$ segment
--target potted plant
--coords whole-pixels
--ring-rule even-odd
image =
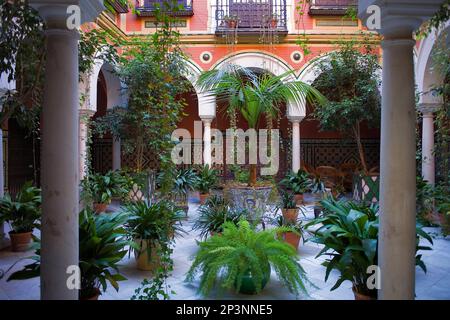
[[[194,190],[197,183],[197,176],[192,168],[182,169],[175,170],[175,174],[172,181],[173,185],[172,191],[175,202],[177,206],[185,212],[186,217],[189,209],[188,202],[188,192]]]
[[[270,119],[277,118],[279,110],[278,106],[291,100],[300,101],[306,100],[312,102],[322,104],[323,96],[316,90],[307,84],[300,81],[289,81],[288,77],[295,76],[293,72],[287,72],[277,76],[267,73],[259,73],[250,68],[228,64],[219,70],[213,69],[202,73],[197,82],[199,89],[215,98],[218,103],[224,103],[229,115],[241,114],[249,129],[259,130],[263,118]],[[259,209],[263,210],[265,201],[272,190],[272,186],[265,183],[257,184],[257,163],[249,163],[247,186],[237,185],[229,188],[229,196],[235,206],[243,206],[251,211],[255,211],[254,204],[259,203]],[[252,207],[248,207],[251,202]]]
[[[236,15],[229,15],[231,16],[225,15],[223,19],[225,21],[226,25],[227,28],[232,29],[236,29],[239,21],[239,17]]]
[[[311,180],[309,174],[303,170],[299,169],[297,173],[293,172],[288,173],[284,179],[282,179],[280,183],[284,186],[289,190],[291,190],[294,194],[297,205],[303,204],[303,194],[310,190]]]
[[[169,245],[175,234],[181,232],[179,225],[181,218],[179,210],[168,200],[162,200],[155,202],[151,202],[146,200],[131,203],[124,206],[123,212],[130,216],[125,226],[129,240],[133,241],[136,245],[130,249],[134,252],[137,265],[138,270],[155,271],[160,266],[159,250],[167,250]]]
[[[281,209],[282,215],[285,220],[289,222],[292,222],[297,220],[299,212],[299,208],[298,208],[293,194],[289,192],[284,191],[280,191],[280,199],[278,207],[278,209]]]
[[[205,239],[210,235],[222,234],[223,230],[223,224],[226,222],[230,222],[237,224],[241,219],[246,217],[246,211],[241,211],[231,207],[229,202],[223,198],[218,196],[213,196],[207,200],[198,210],[199,217],[194,222],[192,230],[196,231],[200,231],[200,238]]]
[[[277,238],[289,244],[297,250],[299,245],[300,241],[304,234],[304,229],[302,221],[297,218],[294,220],[289,220],[285,219],[282,215],[278,215],[270,219],[271,224],[278,227]]]
[[[276,29],[278,25],[278,20],[279,22],[278,16],[276,14],[273,14],[269,15],[268,19],[268,23],[269,25],[272,29]]]
[[[378,264],[378,256],[377,249],[378,245],[379,217],[378,205],[374,204],[369,206],[348,201],[328,199],[321,201],[324,211],[324,216],[307,224],[305,228],[316,227],[309,230],[313,235],[311,241],[324,245],[324,249],[315,257],[326,256],[327,260],[322,264],[327,268],[325,280],[327,280],[331,270],[335,269],[340,273],[340,277],[331,290],[338,288],[344,281],[349,280],[353,285],[353,291],[357,300],[364,299],[377,299],[377,289],[368,289],[367,284],[368,276],[367,267]],[[427,233],[423,231],[421,225],[416,226],[417,237],[416,252],[420,250],[430,250],[430,247],[419,246],[419,238],[424,238],[432,244],[432,239]],[[422,254],[416,254],[416,264],[426,272],[426,267],[421,258]]]
[[[6,194],[0,201],[0,223],[6,222],[10,224],[12,230],[9,234],[11,241],[11,247],[13,252],[28,251],[32,234],[34,228],[39,227],[39,220],[41,216],[41,190],[33,186],[31,182],[26,182],[13,200],[9,194]]]
[[[313,196],[314,200],[314,214],[315,218],[318,218],[322,210],[322,208],[320,202],[322,200],[327,196],[327,192],[328,192],[324,182],[322,181],[320,176],[316,174],[315,174],[311,180],[310,188],[312,196]]]
[[[258,231],[254,230],[247,221],[243,220],[236,225],[231,222],[226,222],[223,226],[223,234],[210,237],[206,241],[199,243],[200,248],[190,269],[187,274],[186,280],[190,282],[194,280],[196,274],[200,274],[200,283],[199,292],[205,296],[209,295],[212,289],[218,286],[219,289],[233,289],[237,292],[248,294],[255,294],[260,293],[270,279],[271,269],[275,271],[279,279],[288,290],[296,294],[307,291],[305,285],[308,281],[304,270],[298,262],[296,252],[291,246],[276,239],[277,229]]]
[[[200,204],[204,204],[210,193],[210,190],[216,186],[217,182],[217,170],[210,168],[209,165],[204,165],[199,171],[197,175],[196,188],[199,191],[200,195]]]
[[[121,176],[117,172],[110,171],[103,175],[98,173],[92,174],[85,178],[82,183],[84,191],[88,193],[91,198],[93,202],[93,207],[95,212],[98,213],[105,212],[112,199],[116,196],[121,197],[123,194],[129,192],[123,188],[123,183],[125,182]]]
[[[133,244],[125,240],[125,231],[123,226],[129,217],[121,213],[114,213],[110,215],[101,214],[101,215],[96,214],[90,209],[84,209],[79,216],[79,265],[81,273],[81,288],[79,292],[79,298],[82,300],[97,300],[100,294],[106,291],[108,281],[118,292],[119,288],[118,282],[127,279],[119,272],[118,265],[127,252],[126,247]],[[35,256],[31,257],[34,261],[33,263],[26,265],[23,269],[12,274],[7,281],[16,280],[23,280],[40,276],[40,242],[37,242]]]

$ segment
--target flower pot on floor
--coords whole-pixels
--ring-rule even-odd
[[[297,205],[302,205],[304,201],[304,197],[303,194],[295,194],[294,197],[295,200]]]
[[[291,245],[292,246],[297,250],[299,245],[301,236],[300,235],[293,232],[285,232],[283,236],[285,242]]]
[[[282,213],[283,217],[284,218],[286,222],[294,222],[297,220],[299,212],[299,209],[297,208],[293,209],[282,209]]]
[[[239,293],[243,294],[252,295],[257,293],[257,287],[255,283],[255,279],[254,278],[249,271],[243,276],[243,277],[241,285],[238,291]],[[270,271],[271,273],[270,265],[268,265],[268,266],[265,273],[264,274],[261,285],[261,290],[265,288],[270,279]],[[235,286],[237,290],[237,283],[235,283]]]
[[[355,300],[377,300],[376,298],[371,296],[360,293],[354,288],[356,287],[352,287],[352,290],[354,294],[355,298]]]
[[[209,197],[210,196],[209,193],[204,194],[200,193],[200,204],[202,204],[202,205],[206,203],[206,201]]]
[[[96,287],[93,291],[93,292],[90,296],[86,297],[80,297],[80,300],[84,301],[93,300],[98,300],[101,293],[99,289],[97,288]]]
[[[93,208],[95,212],[95,213],[99,214],[105,212],[106,212],[108,205],[107,203],[95,203],[93,204]]]
[[[224,193],[227,200],[229,200],[234,207],[239,210],[247,210],[249,216],[245,218],[251,222],[259,221],[262,215],[266,212],[267,206],[267,202],[271,194],[272,190],[272,186],[259,186],[254,187],[246,186],[241,186],[231,186],[226,189]]]
[[[13,252],[21,252],[28,251],[30,247],[31,239],[32,232],[27,232],[19,233],[9,232],[9,234],[11,242],[11,248]]]
[[[158,254],[158,246],[154,244],[149,240],[136,240],[135,242],[140,245],[140,251],[135,250],[135,257],[137,265],[137,269],[144,271],[155,271],[160,265],[160,258]]]

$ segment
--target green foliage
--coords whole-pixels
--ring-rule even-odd
[[[113,171],[109,171],[104,175],[98,173],[92,174],[86,177],[82,183],[83,191],[88,194],[83,197],[87,198],[91,198],[94,203],[102,203],[109,204],[113,197],[122,197],[127,194],[131,190],[127,189],[129,181],[125,179],[122,175],[117,172]]]
[[[367,289],[367,281],[370,274],[366,273],[369,266],[378,264],[378,242],[379,222],[378,205],[372,205],[368,207],[363,204],[328,199],[321,201],[325,213],[323,217],[314,220],[306,225],[305,228],[318,227],[315,230],[309,229],[314,236],[311,241],[324,245],[323,249],[319,253],[316,257],[324,256],[328,257],[323,264],[326,268],[326,272],[325,281],[327,281],[331,271],[334,269],[340,272],[340,277],[331,290],[338,288],[343,282],[347,280],[352,282],[354,287],[359,293],[374,297],[376,297],[377,291]],[[420,250],[431,250],[431,248],[419,245],[419,241],[421,236],[432,244],[432,239],[427,233],[423,231],[421,225],[416,226],[417,233],[416,252]],[[426,267],[421,258],[422,254],[416,254],[416,264],[426,272]]]
[[[205,204],[199,207],[198,212],[198,218],[194,222],[192,229],[195,230],[200,231],[200,237],[205,240],[209,235],[221,233],[223,232],[223,224],[226,222],[231,222],[237,225],[239,221],[247,216],[247,211],[240,211],[232,207],[228,201],[219,196],[212,196],[207,200]]]
[[[318,62],[318,70],[319,76],[314,83],[315,87],[326,96],[328,102],[320,106],[316,106],[314,115],[320,122],[321,130],[327,130],[338,131],[353,137],[357,143],[361,163],[366,173],[368,171],[361,142],[360,125],[364,120],[370,126],[379,126],[381,111],[381,101],[378,89],[380,82],[378,72],[380,68],[378,57],[370,44],[360,47],[353,42],[343,42],[339,44],[338,51],[332,51],[329,55],[329,60],[322,60]]]
[[[234,180],[239,183],[247,183],[249,180],[250,175],[249,171],[238,165],[233,164],[229,166],[230,170],[233,174]]]
[[[41,195],[41,190],[33,186],[31,182],[26,182],[13,200],[9,194],[6,194],[0,201],[0,223],[9,222],[14,233],[32,232],[35,227],[40,227],[39,221],[41,217],[41,204],[42,200]]]
[[[254,281],[257,293],[261,292],[263,280],[267,273],[267,266],[270,265],[275,271],[279,279],[288,290],[296,294],[306,291],[305,285],[308,281],[304,270],[297,261],[297,252],[289,245],[279,241],[275,238],[277,229],[256,232],[247,221],[240,221],[238,226],[231,222],[226,222],[223,227],[223,233],[209,238],[203,242],[199,243],[200,248],[188,273],[186,280],[192,282],[196,274],[201,273],[199,292],[206,297],[216,285],[223,289],[235,288],[238,292],[242,284],[243,277],[250,274]]]
[[[183,168],[176,170],[173,182],[173,187],[172,191],[179,196],[183,196],[187,195],[188,191],[194,190],[197,184],[198,178],[193,169],[191,168]]]
[[[450,0],[445,0],[441,5],[438,11],[432,16],[430,20],[423,24],[420,29],[416,32],[416,36],[420,37],[418,38],[423,38],[430,34],[433,30],[440,29],[450,18]]]
[[[294,194],[290,192],[288,192],[281,190],[280,193],[279,209],[296,209],[297,207],[296,202],[294,196]]]
[[[312,176],[310,186],[310,191],[313,193],[319,193],[324,194],[326,191],[325,185],[320,176],[316,174]]]
[[[84,209],[79,216],[79,265],[81,272],[81,283],[80,298],[83,299],[91,297],[97,293],[99,289],[106,291],[108,283],[118,291],[119,287],[118,282],[127,279],[118,271],[118,264],[126,254],[126,246],[133,244],[125,240],[125,230],[123,226],[128,219],[127,215],[121,213],[103,214],[97,215],[89,209]],[[16,280],[23,280],[39,276],[40,272],[40,242],[37,241],[35,256],[30,257],[34,262],[25,266],[23,269],[12,274],[7,281]]]
[[[303,170],[300,169],[297,173],[293,172],[289,172],[281,181],[280,184],[284,186],[289,190],[291,190],[296,194],[302,194],[308,192],[310,189],[311,184],[311,180],[309,174]]]
[[[417,217],[421,223],[429,224],[426,218],[428,213],[432,212],[434,204],[433,203],[433,192],[434,194],[433,186],[431,185],[420,176],[416,176],[416,209]]]
[[[209,165],[205,165],[198,171],[197,176],[196,189],[201,192],[199,193],[205,194],[209,193],[210,189],[213,188],[217,185],[218,181],[218,171],[214,169],[209,167]]]

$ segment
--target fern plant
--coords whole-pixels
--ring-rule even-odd
[[[276,239],[276,233],[282,231],[277,228],[257,232],[250,225],[248,221],[242,220],[236,225],[231,222],[226,222],[223,226],[223,234],[213,236],[203,242],[199,243],[200,248],[190,269],[187,274],[186,281],[191,283],[197,274],[200,274],[200,280],[199,293],[207,297],[218,284],[219,289],[234,289],[240,293],[243,286],[251,282],[255,293],[261,292],[270,277],[270,269],[273,268],[279,279],[288,290],[297,295],[301,292],[307,293],[305,284],[309,282],[306,277],[305,271],[297,261],[297,253],[291,246]]]

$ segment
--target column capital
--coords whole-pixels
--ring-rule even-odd
[[[418,109],[423,115],[424,116],[431,116],[437,111],[438,111],[441,106],[441,104],[437,103],[420,103]]]
[[[29,0],[29,4],[37,10],[45,21],[49,29],[67,29],[67,22],[75,12],[69,9],[70,6],[78,6],[81,14],[80,20],[81,24],[95,21],[98,16],[105,8],[102,0]]]
[[[432,17],[444,0],[410,0],[406,1],[402,0],[359,0],[358,12],[358,16],[367,27],[367,22],[377,17],[376,13],[370,9],[378,7],[380,11],[378,16],[380,29],[376,31],[385,36],[385,39],[393,39],[397,38],[411,39],[413,31],[417,29],[422,23]]]
[[[207,124],[211,124],[211,123],[215,117],[213,116],[202,116],[201,118],[202,122],[206,125]]]
[[[292,123],[300,123],[304,118],[305,117],[299,116],[287,116],[288,120]]]

